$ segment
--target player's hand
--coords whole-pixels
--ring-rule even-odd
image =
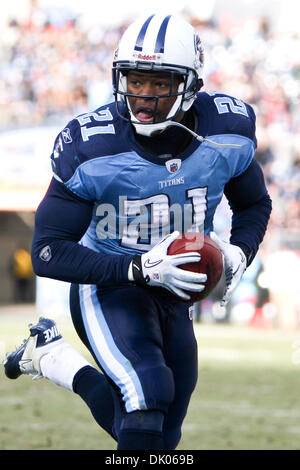
[[[139,284],[144,284],[155,287],[162,287],[167,289],[180,298],[188,301],[191,297],[185,291],[196,292],[200,292],[205,288],[204,284],[207,279],[205,274],[196,273],[184,270],[177,267],[183,264],[190,263],[199,262],[201,258],[200,254],[196,252],[185,253],[174,255],[167,255],[168,249],[171,243],[181,234],[177,231],[165,237],[147,253],[135,256],[129,268],[129,279]]]
[[[231,244],[227,242],[221,241],[215,233],[211,231],[210,237],[217,245],[221,251],[223,255],[224,269],[226,284],[226,286],[224,294],[220,304],[221,306],[225,306],[229,301],[234,291],[238,285],[243,275],[247,265],[246,257],[244,253],[240,247]]]

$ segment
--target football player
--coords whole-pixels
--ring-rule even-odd
[[[73,322],[78,335],[94,357],[102,372],[96,370],[70,345],[65,343],[52,320],[42,318],[31,328],[29,339],[7,358],[5,368],[7,377],[16,378],[22,373],[41,376],[80,395],[90,408],[97,422],[117,440],[117,450],[175,449],[180,441],[182,424],[197,380],[197,347],[189,312],[189,293],[203,291],[207,275],[180,270],[180,264],[201,261],[198,253],[168,256],[168,248],[181,232],[201,232],[211,236],[223,253],[226,287],[222,301],[225,306],[257,251],[264,236],[271,210],[271,203],[261,170],[254,157],[256,147],[254,111],[251,106],[236,98],[217,92],[199,92],[203,85],[203,49],[199,38],[192,26],[179,17],[154,15],[134,22],[125,32],[116,51],[112,70],[115,101],[72,119],[57,137],[52,154],[53,180],[37,211],[32,249],[32,260],[36,275],[71,282],[70,305]],[[221,241],[213,231],[214,213],[224,193],[233,212],[230,241]]]

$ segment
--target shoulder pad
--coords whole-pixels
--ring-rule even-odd
[[[55,176],[59,181],[66,182],[71,178],[78,167],[87,160],[112,153],[116,153],[120,146],[120,139],[116,139],[115,135],[118,130],[116,126],[119,126],[118,117],[115,115],[114,106],[111,104],[99,108],[92,112],[81,114],[68,123],[68,125],[60,132],[56,138],[51,156],[52,168]]]
[[[85,142],[89,142],[92,137],[93,136],[114,135],[115,133],[115,124],[114,122],[116,118],[113,103],[99,108],[94,111],[85,113],[77,116],[75,119],[78,121],[80,128],[81,139],[83,143]]]
[[[229,134],[235,134],[247,137],[253,141],[255,146],[257,145],[255,134],[255,125],[256,117],[253,109],[250,105],[235,97],[219,92],[200,92],[195,102],[196,108],[206,123],[205,129],[206,135]]]

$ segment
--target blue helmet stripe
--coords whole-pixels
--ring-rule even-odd
[[[142,51],[143,47],[144,38],[150,22],[155,15],[154,14],[148,18],[144,23],[141,29],[137,38],[136,43],[134,50],[138,51]]]
[[[166,32],[169,21],[172,15],[170,15],[166,17],[162,23],[160,28],[158,34],[156,41],[154,53],[164,53],[164,48]]]

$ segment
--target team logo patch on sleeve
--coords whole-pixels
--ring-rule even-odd
[[[68,128],[66,128],[62,130],[62,136],[64,143],[66,143],[67,144],[72,142],[72,138],[70,133],[70,129]]]
[[[51,260],[52,256],[51,249],[49,245],[48,245],[42,249],[39,254],[40,259],[45,262],[49,262]]]

